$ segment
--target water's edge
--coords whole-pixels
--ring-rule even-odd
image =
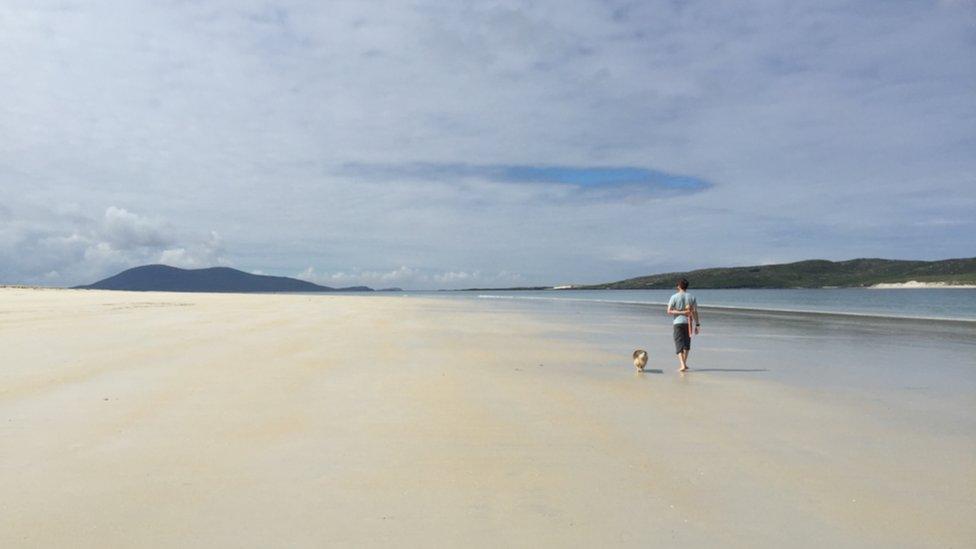
[[[830,311],[799,309],[789,309],[754,307],[744,307],[720,305],[700,305],[699,309],[703,312],[724,313],[743,313],[762,314],[772,316],[789,316],[793,317],[814,315],[820,317],[853,317],[857,318],[898,321],[929,321],[960,324],[971,326],[976,326],[976,319],[901,315],[891,315],[872,313]],[[478,299],[495,299],[528,300],[562,302],[576,302],[613,305],[613,304],[660,308],[667,306],[665,302],[636,301],[632,300],[615,300],[551,297],[478,294]]]

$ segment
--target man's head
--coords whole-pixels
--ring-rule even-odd
[[[683,278],[680,278],[677,283],[677,287],[678,289],[683,291],[687,290],[689,284],[687,279]]]

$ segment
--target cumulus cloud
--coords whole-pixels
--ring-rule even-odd
[[[319,272],[313,267],[309,267],[297,274],[297,278],[335,287],[366,285],[378,289],[397,287],[408,289],[427,289],[431,288],[452,289],[480,286],[512,286],[520,283],[523,278],[520,274],[503,271],[484,273],[477,271],[470,272],[462,271],[435,271],[401,266],[389,271],[356,270],[333,272]]]
[[[80,213],[74,207],[35,211],[28,217],[44,219],[43,223],[7,220],[0,220],[0,277],[4,282],[55,285],[70,285],[93,281],[126,268],[149,263],[161,263],[186,267],[207,266],[224,262],[222,242],[215,231],[207,239],[187,235],[162,221],[147,218],[119,207],[109,206],[100,217],[88,217]]]
[[[441,273],[437,273],[432,276],[433,280],[444,287],[449,288],[480,286],[509,286],[519,284],[524,278],[519,274],[506,271],[502,271],[490,273],[486,273],[476,270],[471,272],[465,271],[450,271]]]
[[[379,271],[359,270],[328,272],[318,272],[315,268],[310,266],[296,275],[297,278],[335,287],[341,287],[365,285],[379,289],[391,287],[399,287],[408,286],[413,288],[423,284],[429,280],[429,276],[416,269],[403,266],[389,271]]]
[[[216,231],[211,231],[209,237],[200,241],[188,244],[184,247],[166,248],[159,255],[158,263],[185,268],[204,268],[227,262],[222,256],[223,252],[223,240]]]
[[[142,217],[118,207],[111,206],[104,212],[100,236],[116,248],[122,250],[128,250],[147,247],[163,247],[172,243],[172,236],[160,222]]]

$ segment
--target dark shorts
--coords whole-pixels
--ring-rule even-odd
[[[680,353],[684,350],[690,350],[691,342],[691,337],[688,330],[689,324],[685,323],[673,325],[673,331],[676,353]]]

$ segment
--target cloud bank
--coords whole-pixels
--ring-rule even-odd
[[[113,273],[135,265],[151,263],[162,263],[185,268],[198,268],[226,263],[220,237],[215,231],[207,235],[185,235],[168,223],[141,216],[111,205],[100,218],[88,217],[72,208],[30,214],[18,212],[18,217],[26,218],[41,217],[44,224],[13,221],[13,213],[5,209],[7,220],[0,224],[0,280],[21,281],[51,285],[72,285],[79,281],[95,280],[107,273]]]
[[[246,270],[288,275],[306,270],[382,286],[382,273],[417,272],[402,285],[424,287],[491,285],[515,276],[520,284],[605,281],[667,270],[802,259],[871,256],[930,259],[973,255],[976,205],[976,108],[972,2],[672,2],[668,1],[312,2],[307,0],[114,3],[10,0],[0,13],[0,283],[84,284],[133,264],[163,260],[189,266],[223,262]]]

